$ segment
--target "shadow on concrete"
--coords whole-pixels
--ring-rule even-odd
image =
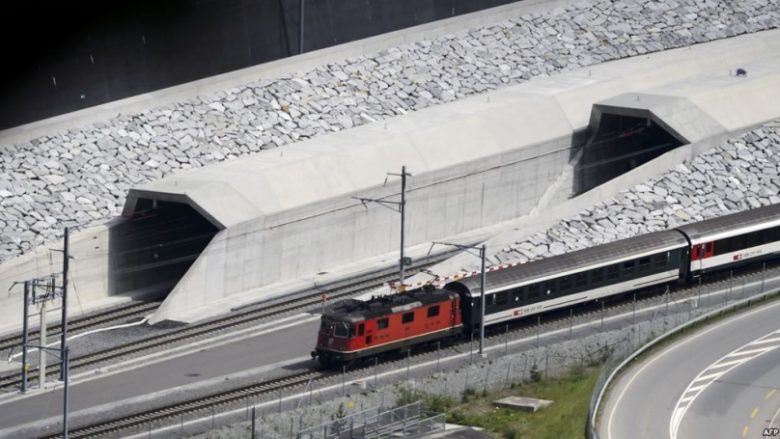
[[[665,129],[650,117],[638,117],[615,114],[601,114],[594,128],[593,121],[589,129],[589,137],[582,147],[582,155],[575,166],[573,188],[575,196],[587,191],[650,161],[661,155],[682,145],[683,141]]]
[[[109,228],[109,295],[125,295],[137,298],[161,298],[168,294],[206,247],[218,229],[188,205],[180,203],[142,200],[146,205],[139,205],[133,217],[122,219]]]

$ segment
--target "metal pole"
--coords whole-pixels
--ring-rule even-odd
[[[733,270],[730,270],[729,287],[726,298],[726,307],[728,304],[729,296],[730,296],[732,292],[733,280]]]
[[[762,269],[761,288],[761,293],[763,293],[765,288],[765,279],[766,263],[763,263],[762,265]]]
[[[400,242],[400,280],[399,287],[402,291],[405,277],[404,258],[404,243],[405,207],[406,199],[405,201],[406,181],[406,167],[402,165],[401,176],[401,194],[400,211],[401,219]]]
[[[30,281],[24,281],[24,299],[23,310],[24,314],[23,319],[23,335],[22,368],[22,381],[21,390],[24,394],[27,390],[28,379],[27,366],[27,353],[29,332],[28,323],[29,303],[30,285]]]
[[[67,327],[67,303],[69,260],[69,228],[65,226],[64,233],[63,262],[63,273],[62,296],[61,333],[61,357],[65,358],[68,325]],[[61,379],[65,381],[64,366],[61,370]]]
[[[570,322],[569,329],[569,336],[570,340],[572,338],[573,320],[573,308],[570,309],[570,313],[569,324]]]
[[[64,385],[63,390],[63,439],[68,439],[68,391],[69,383],[68,385],[69,362],[69,348],[66,346],[63,351],[62,368],[62,372]]]
[[[300,4],[299,28],[299,54],[302,54],[304,45],[303,43],[304,33],[304,0],[300,0],[299,4]]]
[[[481,296],[480,315],[481,313],[480,328],[479,355],[485,357],[484,346],[485,318],[485,268],[486,246],[487,245],[483,244],[480,249],[481,263],[481,272],[480,287],[481,291],[480,298]]]
[[[698,288],[697,307],[701,306],[700,305],[701,300],[702,284],[702,276],[699,276],[698,281]]]
[[[46,354],[47,332],[47,323],[46,319],[47,307],[47,299],[45,299],[41,302],[40,317],[40,336],[39,359],[39,389],[44,389],[46,378],[47,355]]]
[[[601,329],[603,329],[604,325],[604,317],[605,305],[603,299],[601,302]]]
[[[508,346],[509,330],[509,326],[507,323],[505,326],[505,355],[508,351]]]
[[[537,315],[537,321],[536,340],[536,347],[539,348],[540,344],[540,317],[541,316]]]
[[[252,406],[251,414],[252,418],[251,422],[252,428],[251,439],[255,439],[256,429],[256,410],[255,406]]]

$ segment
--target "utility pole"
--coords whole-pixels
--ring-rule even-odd
[[[70,253],[69,252],[69,228],[65,226],[64,233],[63,258],[63,270],[62,274],[63,278],[62,291],[61,331],[61,340],[60,347],[61,351],[60,356],[63,361],[66,357],[67,325],[67,304],[68,294],[67,296],[69,278],[68,277]],[[62,366],[60,379],[64,381],[66,375],[64,366],[63,368]]]
[[[400,174],[396,173],[387,173],[387,176],[401,176],[401,201],[390,201],[382,199],[367,198],[361,197],[352,197],[360,202],[366,207],[367,203],[371,202],[379,204],[385,207],[389,205],[395,206],[401,217],[400,236],[400,248],[399,271],[399,291],[403,291],[404,287],[405,273],[405,265],[412,263],[404,256],[405,238],[405,216],[406,194],[406,177],[413,175],[406,171],[406,166],[402,166]],[[384,182],[387,183],[387,177]]]
[[[45,383],[46,363],[46,354],[49,349],[55,355],[59,354],[61,363],[61,379],[64,385],[63,398],[63,438],[68,439],[68,387],[69,351],[67,345],[67,293],[69,262],[70,257],[69,248],[69,230],[66,226],[64,233],[62,286],[57,288],[57,275],[53,274],[24,281],[24,310],[23,333],[22,372],[22,392],[27,392],[27,353],[28,347],[38,348],[40,353],[39,358],[39,367],[40,385],[42,389]],[[62,332],[60,349],[48,348],[46,344],[46,322],[47,302],[54,299],[61,294],[62,298]],[[28,340],[28,328],[29,304],[41,303],[41,315],[40,342],[38,346],[30,346]],[[45,292],[42,296],[36,295],[36,287],[41,285],[45,286]]]
[[[486,260],[486,247],[485,243],[480,246],[473,246],[444,242],[435,241],[431,243],[428,255],[435,245],[445,245],[455,247],[462,250],[478,250],[481,262],[480,291],[480,329],[479,352],[480,356],[485,357],[484,346],[485,297]]]

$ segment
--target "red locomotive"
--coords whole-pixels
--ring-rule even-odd
[[[312,353],[312,357],[318,357],[321,364],[325,366],[347,363],[359,358],[374,356],[381,353],[405,348],[412,345],[460,334],[462,327],[459,294],[430,287],[409,292],[376,298],[365,302],[351,299],[338,302],[327,308],[322,317],[316,350]]]

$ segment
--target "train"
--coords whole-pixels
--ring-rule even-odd
[[[704,274],[780,257],[780,205],[770,205],[617,241],[489,272],[485,280],[485,327],[605,298],[665,285],[691,283]],[[312,357],[326,368],[347,364],[393,351],[404,350],[417,345],[478,332],[481,325],[480,298],[480,275],[475,275],[450,282],[440,287],[429,286],[365,301],[349,299],[334,303],[324,309]]]

